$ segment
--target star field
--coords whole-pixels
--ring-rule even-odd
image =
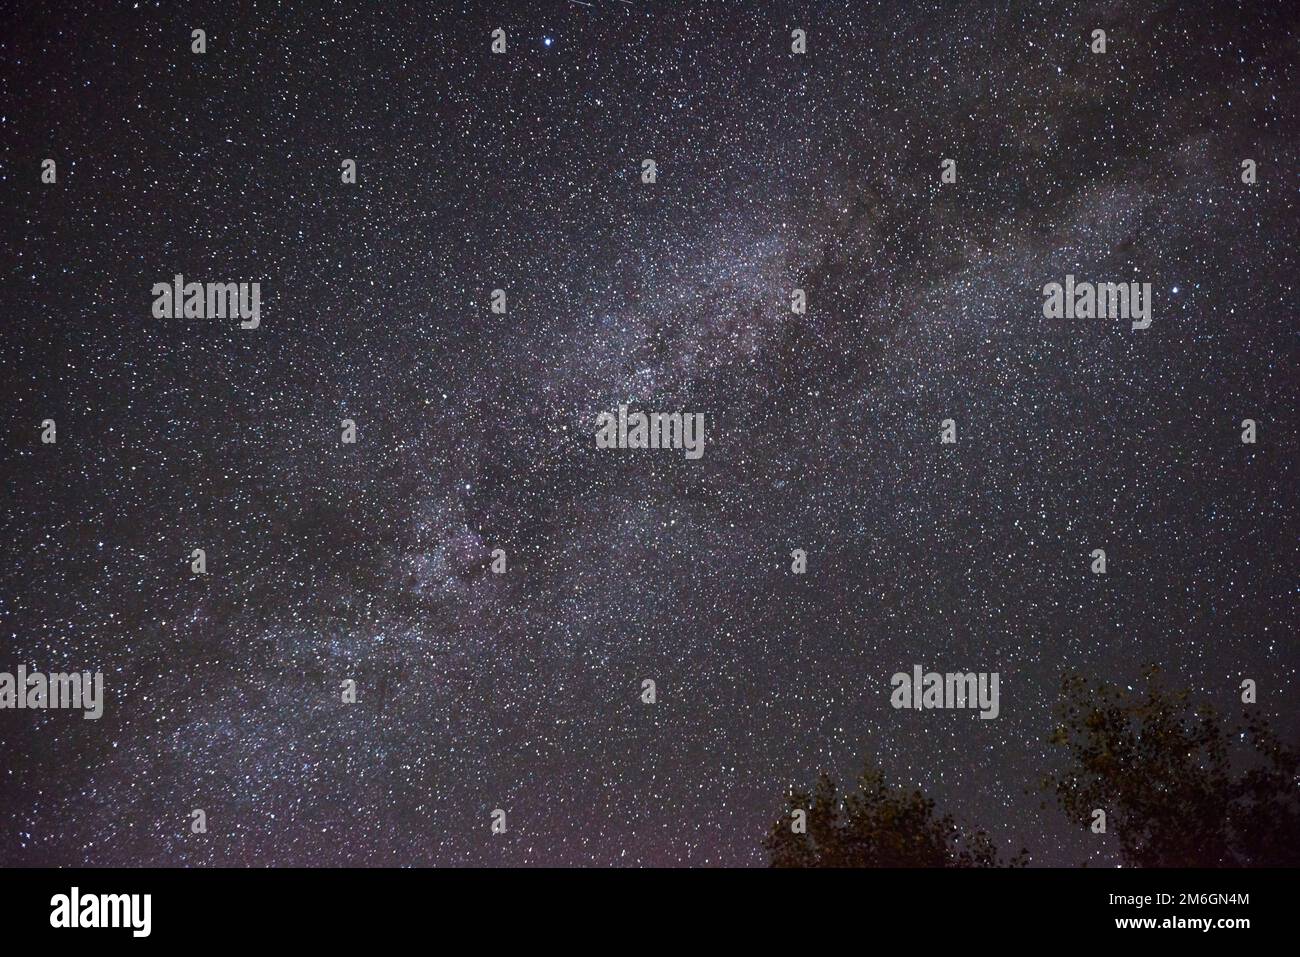
[[[756,865],[786,789],[824,769],[851,778],[865,760],[1042,865],[1114,865],[1118,850],[1039,806],[1060,677],[1069,669],[1125,685],[1151,661],[1201,699],[1233,711],[1245,676],[1282,733],[1296,739],[1296,466],[1297,18],[1281,4],[652,3],[593,0],[588,3],[393,5],[139,4],[24,11],[0,35],[0,192],[5,210],[3,520],[0,566],[0,669],[103,670],[105,716],[0,710],[0,863],[56,865]],[[1000,717],[891,709],[889,675],[912,667],[1001,673]],[[705,455],[595,448],[595,417],[620,405],[706,414]],[[1153,322],[1043,318],[1042,287],[1065,277],[1153,284]],[[151,316],[151,286],[185,280],[261,282],[261,324]],[[191,809],[206,809],[208,834],[189,833]],[[1092,549],[1106,549],[1108,574],[1089,574]],[[489,833],[492,809],[508,811],[508,833]],[[190,574],[191,549],[206,550],[207,575]],[[58,183],[40,182],[43,158],[57,160]],[[793,288],[807,291],[807,315],[791,314]],[[791,54],[792,29],[807,31],[808,53]],[[791,574],[791,550],[807,551],[807,574]],[[1108,52],[1089,51],[1092,29],[1107,30]],[[344,418],[356,420],[356,445],[339,443]],[[58,422],[57,444],[40,442],[43,419]],[[1259,442],[1241,443],[1245,418],[1259,422]],[[960,441],[939,444],[948,417]]]

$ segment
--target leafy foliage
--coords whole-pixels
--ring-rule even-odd
[[[787,812],[773,824],[764,842],[772,867],[975,867],[1024,866],[1025,852],[1003,864],[992,839],[981,831],[965,836],[950,815],[936,816],[934,802],[915,790],[911,794],[887,787],[880,772],[869,768],[863,771],[857,792],[840,797],[835,780],[822,773],[811,792],[795,789],[787,798]],[[795,833],[795,811],[806,811],[806,833]]]
[[[1071,819],[1087,827],[1096,808],[1106,811],[1107,830],[1118,838],[1125,864],[1138,867],[1294,866],[1300,859],[1300,758],[1295,749],[1282,742],[1253,708],[1232,728],[1208,705],[1192,710],[1188,691],[1170,691],[1161,685],[1156,667],[1146,671],[1146,691],[1133,691],[1103,684],[1092,686],[1078,674],[1065,677],[1058,712],[1060,723],[1051,740],[1069,754],[1066,769],[1049,775],[1043,783]]]

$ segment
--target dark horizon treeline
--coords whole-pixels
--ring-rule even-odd
[[[1040,785],[1045,809],[1050,801],[1078,827],[1096,829],[1103,810],[1105,832],[1117,839],[1124,867],[1292,867],[1300,863],[1300,751],[1281,740],[1259,713],[1246,709],[1239,721],[1229,724],[1210,706],[1192,707],[1188,690],[1172,691],[1161,685],[1157,667],[1147,669],[1145,690],[1131,691],[1071,674],[1064,677],[1052,741],[1061,751],[1062,765],[1046,774]],[[1031,856],[1026,848],[1006,857],[985,830],[967,831],[918,790],[910,792],[888,786],[881,772],[867,765],[854,791],[842,794],[835,780],[823,772],[811,789],[795,787],[786,798],[786,811],[771,826],[763,842],[772,867],[1025,867]]]

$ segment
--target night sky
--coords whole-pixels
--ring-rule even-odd
[[[1073,826],[1035,790],[1059,759],[1047,742],[1063,672],[1135,686],[1149,661],[1198,699],[1236,713],[1243,678],[1259,683],[1259,708],[1293,741],[1298,728],[1296,455],[1298,20],[1286,3],[659,3],[642,0],[502,4],[24,4],[0,32],[0,207],[3,211],[0,670],[104,671],[106,710],[97,722],[70,711],[0,711],[0,862],[12,864],[755,865],[788,788],[824,770],[851,779],[866,761],[1039,865],[1116,864],[1117,844]],[[889,676],[913,667],[1000,673],[1000,715],[892,709]],[[619,407],[705,413],[705,452],[596,449],[596,416]],[[1152,283],[1152,322],[1043,318],[1043,285],[1078,280]],[[216,318],[154,318],[152,285],[185,281],[261,283],[260,328]],[[191,574],[192,549],[206,549],[208,575]],[[1090,573],[1092,549],[1106,549],[1108,574]],[[206,810],[208,834],[191,834],[192,809]],[[507,810],[507,834],[489,832],[494,808]],[[939,443],[945,418],[956,420],[958,444]],[[807,551],[807,574],[792,574],[791,550]],[[792,289],[807,291],[807,314],[790,310]]]

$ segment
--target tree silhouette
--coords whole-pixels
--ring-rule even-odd
[[[1108,832],[1117,835],[1125,864],[1138,867],[1294,866],[1300,859],[1300,794],[1296,788],[1300,755],[1277,737],[1257,711],[1251,710],[1231,729],[1208,705],[1191,710],[1189,692],[1164,689],[1154,666],[1145,672],[1146,690],[1136,692],[1101,683],[1093,687],[1079,675],[1066,675],[1053,743],[1068,750],[1067,768],[1048,776],[1043,783],[1069,817],[1085,827],[1091,823],[1094,809],[1105,810]]]
[[[1025,851],[1004,863],[991,839],[983,830],[965,836],[950,815],[936,816],[934,802],[915,790],[911,794],[886,786],[882,773],[868,767],[859,780],[859,791],[840,797],[835,781],[823,772],[811,792],[795,788],[787,798],[787,813],[773,823],[764,842],[772,867],[975,867],[1024,866]],[[805,830],[798,830],[796,811],[806,814]]]

